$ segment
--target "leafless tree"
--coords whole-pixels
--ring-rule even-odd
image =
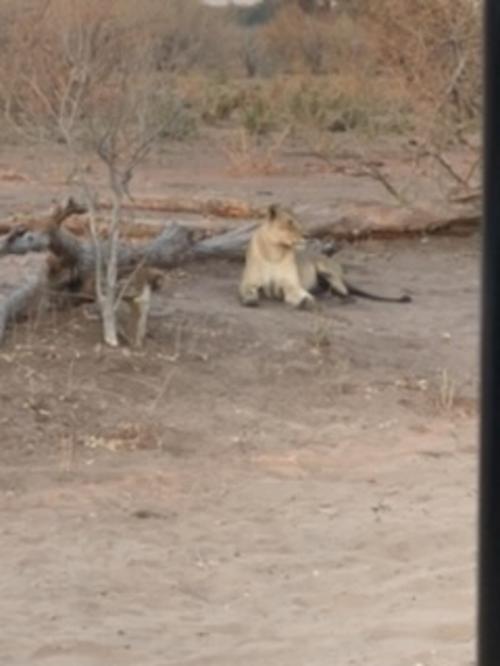
[[[81,189],[89,212],[90,228],[96,251],[96,298],[102,318],[104,340],[108,345],[118,346],[116,322],[118,265],[117,258],[124,198],[130,197],[129,187],[135,171],[160,136],[172,130],[182,111],[167,90],[158,85],[154,64],[154,42],[144,37],[149,36],[150,14],[147,26],[136,22],[123,10],[131,7],[133,2],[113,0],[103,4],[94,0],[46,0],[43,13],[37,10],[29,19],[12,17],[11,38],[18,46],[14,80],[9,92],[9,105],[5,109],[9,122],[22,133],[38,140],[56,139],[64,144],[71,159],[74,179]],[[98,156],[106,168],[108,185],[112,202],[109,240],[104,246],[97,231],[96,216],[96,193],[86,173],[84,155],[89,148]]]

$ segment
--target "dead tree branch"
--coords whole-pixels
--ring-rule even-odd
[[[4,238],[0,239],[0,257],[8,255],[23,255],[32,252],[42,252],[48,249],[49,240],[46,233],[38,231],[32,231],[21,225],[13,228]]]
[[[164,213],[181,213],[237,219],[259,219],[265,217],[267,209],[253,206],[247,202],[237,199],[215,198],[205,199],[170,197],[160,199],[145,199],[135,198],[131,201],[122,203],[122,210],[128,210]],[[104,201],[99,204],[98,208],[102,210],[112,210],[112,202]]]

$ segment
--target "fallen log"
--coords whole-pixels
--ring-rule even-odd
[[[405,207],[368,204],[345,204],[337,208],[335,220],[330,219],[310,224],[306,227],[310,235],[319,239],[329,238],[341,241],[354,241],[368,239],[376,239],[385,240],[436,234],[463,235],[471,234],[478,229],[481,219],[480,213],[467,211],[455,210],[447,212],[446,215],[440,215],[421,209],[409,209]]]
[[[40,217],[14,217],[8,220],[0,221],[0,234],[7,235],[17,229],[22,228],[34,232],[45,232],[47,225],[47,218],[44,216]],[[132,240],[137,239],[150,238],[158,234],[158,230],[165,225],[161,223],[145,223],[131,222],[124,220],[121,226],[121,230],[122,236]],[[83,237],[89,235],[89,221],[87,216],[76,217],[68,218],[64,226],[76,236]],[[108,236],[109,225],[107,220],[103,219],[97,219],[97,229],[100,237],[105,238]]]
[[[251,223],[239,228],[228,231],[224,233],[206,238],[194,244],[192,248],[191,253],[194,258],[222,258],[234,260],[242,260],[248,243],[252,234],[259,224]]]
[[[454,207],[439,215],[432,211],[401,205],[383,205],[376,203],[364,203],[354,202],[337,206],[333,211],[330,219],[323,222],[303,222],[310,235],[318,237],[326,236],[341,240],[354,240],[368,238],[390,239],[400,236],[410,236],[439,233],[466,233],[474,230],[480,222],[480,212]],[[173,197],[159,200],[153,199],[137,199],[126,204],[125,209],[140,211],[186,213],[230,219],[247,220],[260,220],[267,215],[267,207],[254,206],[244,201],[234,199],[182,199]],[[148,225],[143,225],[135,231],[136,237],[154,234],[154,229]],[[455,204],[470,203],[471,198],[457,199]],[[112,206],[105,202],[100,208],[108,209]],[[206,225],[207,232],[212,230],[209,221]],[[134,233],[133,224],[129,232]],[[238,234],[238,230],[234,230],[235,238]],[[207,243],[203,246],[207,248],[211,245]],[[218,232],[222,231],[219,226]]]
[[[119,267],[125,271],[140,263],[140,264],[162,269],[169,269],[181,262],[198,259],[221,258],[233,260],[242,260],[248,241],[257,225],[253,223],[193,243],[190,231],[183,226],[173,223],[165,228],[149,242],[133,244],[123,242],[119,243],[118,258]],[[11,255],[22,255],[32,252],[52,251],[57,256],[65,257],[66,263],[76,264],[85,272],[95,269],[95,247],[91,240],[78,238],[69,230],[61,228],[51,234],[40,231],[30,231],[20,227],[11,232],[7,237],[0,241],[0,256]],[[107,241],[102,245],[104,256],[107,251]]]
[[[142,241],[155,238],[163,230],[175,221],[152,220],[147,222],[132,221],[125,219],[120,223],[120,236],[128,241]],[[44,217],[26,217],[20,218],[14,217],[0,222],[0,235],[6,236],[20,228],[33,233],[45,232],[48,220]],[[196,222],[190,221],[177,222],[198,236],[207,236],[226,232],[230,227],[234,227],[235,221],[230,225],[227,220],[206,220],[202,219]],[[90,233],[90,225],[88,216],[83,215],[78,217],[69,217],[64,224],[65,228],[79,238],[89,237]],[[109,237],[109,221],[99,217],[96,222],[97,231],[100,238],[105,239]],[[0,251],[2,242],[0,241]]]
[[[7,255],[20,255],[32,252],[49,251],[57,257],[63,259],[66,265],[74,265],[86,272],[95,269],[96,257],[96,248],[87,231],[86,237],[82,239],[71,229],[70,224],[63,228],[62,223],[75,215],[85,215],[86,209],[70,198],[63,206],[57,206],[48,217],[33,228],[23,225],[15,227],[0,241],[0,257]],[[158,234],[158,230],[150,242],[136,245],[123,242],[119,243],[118,256],[119,265],[124,271],[141,263],[154,265],[159,268],[171,268],[174,263],[179,260],[192,244],[190,230],[175,224],[170,224]],[[100,249],[104,258],[109,250],[106,236],[101,241]],[[82,231],[82,225],[78,225],[78,230]]]
[[[22,226],[13,228],[3,239],[0,239],[0,257],[7,255],[22,255],[31,252],[42,252],[48,249],[49,242],[48,233],[40,231],[31,231]]]
[[[29,242],[24,242],[23,235],[11,240],[10,254],[22,254],[26,251],[37,251],[48,250],[61,262],[55,266],[49,260],[45,270],[35,278],[13,290],[0,304],[0,344],[9,324],[29,316],[35,307],[38,311],[70,302],[78,304],[78,292],[86,283],[86,278],[94,275],[96,267],[96,253],[94,244],[90,241],[81,241],[65,230],[59,229],[51,235],[38,233],[28,232]],[[189,233],[186,229],[177,225],[172,225],[151,242],[135,246],[120,243],[118,250],[119,277],[127,276],[141,266],[170,269],[186,258],[192,245]],[[104,257],[109,249],[107,242],[101,247]],[[87,293],[83,300],[88,300]]]
[[[474,232],[478,228],[480,221],[480,212],[465,206],[452,207],[443,213],[437,213],[423,209],[383,205],[372,203],[354,203],[338,205],[327,219],[315,221],[303,220],[303,226],[311,237],[351,241],[371,238],[376,239],[391,239],[401,237],[410,237],[427,234],[440,234],[461,235]],[[256,224],[255,210],[254,215],[247,218],[243,225],[235,228],[234,223],[216,223],[212,220],[203,220],[195,225],[182,223],[186,228],[201,232],[205,237],[216,237],[227,232],[237,239],[239,232],[245,233]],[[129,241],[154,239],[167,226],[164,222],[141,223],[124,220],[121,226],[121,238]],[[47,226],[47,215],[40,218],[11,219],[0,222],[0,234],[9,234],[19,228],[34,232],[43,232]],[[65,222],[65,228],[77,237],[89,237],[89,224],[85,215],[69,217]],[[109,227],[105,220],[98,220],[98,230],[100,237],[106,238]],[[203,242],[205,248],[210,248],[210,243]],[[0,256],[2,252],[2,241],[0,241]]]
[[[344,206],[338,208],[338,217],[334,222],[327,220],[304,226],[312,238],[354,241],[367,238],[391,238],[443,233],[468,234],[477,229],[480,221],[479,215],[473,214],[444,218],[419,210],[410,211],[397,207],[364,205]],[[183,261],[206,258],[242,259],[249,239],[258,223],[252,222],[206,238],[194,244],[190,230],[176,223],[160,227],[148,227],[147,242],[129,243],[126,234],[120,244],[118,258],[120,268],[126,271],[138,263],[161,269],[167,269]],[[54,224],[46,219],[34,230],[24,226],[11,229],[5,238],[0,241],[0,256],[7,254],[23,254],[34,251],[38,252],[50,249],[55,255],[63,255],[85,272],[95,269],[95,249],[87,234],[83,239],[73,231],[75,225],[80,233],[83,229],[82,221],[65,212],[70,224]],[[103,242],[104,257],[107,250],[107,243]]]
[[[171,197],[159,199],[151,199],[140,198],[125,202],[122,209],[127,210],[160,213],[181,213],[235,219],[257,219],[264,218],[267,213],[267,208],[254,206],[248,202],[236,199],[216,198],[203,199]],[[111,202],[103,201],[98,205],[98,209],[105,210],[110,210],[112,206]]]
[[[58,206],[40,229],[35,231],[20,227],[13,229],[5,238],[0,240],[0,257],[10,254],[25,254],[29,252],[48,252],[46,268],[34,279],[16,289],[0,303],[0,343],[9,324],[29,315],[33,308],[43,309],[43,304],[63,306],[69,302],[77,303],[80,291],[87,301],[88,293],[84,293],[89,277],[94,279],[98,258],[98,250],[105,261],[110,249],[108,241],[104,239],[97,247],[93,240],[80,238],[62,226],[62,222],[73,215],[83,214],[86,210],[71,199],[63,206]],[[192,245],[191,233],[185,228],[174,224],[166,228],[150,242],[135,245],[122,242],[118,244],[118,277],[128,276],[141,266],[147,266],[165,269],[171,268],[184,258]]]
[[[454,207],[440,215],[428,210],[396,205],[384,205],[376,203],[362,203],[356,202],[338,205],[328,220],[315,222],[304,221],[303,224],[309,235],[319,238],[326,237],[334,239],[352,241],[370,238],[379,239],[389,239],[405,236],[410,237],[425,234],[457,234],[472,233],[480,224],[480,212]],[[243,238],[249,239],[248,229],[253,230],[260,219],[267,215],[267,207],[258,208],[237,200],[209,200],[205,201],[185,200],[185,206],[174,207],[175,202],[182,204],[183,200],[174,199],[158,201],[139,200],[126,206],[137,211],[193,213],[243,220],[247,220],[244,228],[236,229],[225,229],[219,225],[215,230],[209,220],[204,226],[208,234],[221,234],[227,231],[231,235],[223,240],[228,243],[233,239],[239,239],[240,230]],[[132,238],[143,238],[154,235],[157,231],[156,225],[132,224],[123,229],[123,235]],[[200,254],[205,252],[209,257],[213,246],[215,257],[226,251],[218,248],[218,239],[213,245],[207,240],[200,245]],[[469,199],[465,199],[456,203],[468,203]],[[232,255],[233,250],[228,247],[227,252]],[[258,221],[249,223],[249,219]]]

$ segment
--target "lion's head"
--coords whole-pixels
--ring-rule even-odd
[[[275,204],[271,204],[268,210],[268,220],[269,240],[274,244],[286,248],[295,248],[303,243],[304,235],[298,222],[291,212]]]

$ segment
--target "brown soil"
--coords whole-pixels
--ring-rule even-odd
[[[241,266],[216,261],[177,271],[157,303],[145,352],[102,349],[95,313],[89,308],[17,326],[1,350],[0,543],[0,664],[7,666],[169,666],[470,666],[473,657],[476,472],[476,410],[478,298],[478,238],[381,243],[369,242],[342,251],[353,281],[392,294],[408,288],[415,300],[409,305],[364,302],[342,305],[326,298],[315,312],[293,312],[279,304],[266,304],[256,310],[241,309],[234,294]],[[304,181],[304,197],[323,211],[342,184],[324,175],[235,180],[205,171],[210,188],[230,195],[265,191],[296,202],[301,196],[296,184]],[[24,176],[1,183],[7,194],[1,214],[13,213],[23,202],[48,204],[51,173],[37,179],[21,154],[1,166]],[[32,257],[0,261],[2,291],[36,264]],[[160,193],[175,167],[150,168],[140,194]],[[199,165],[190,173],[188,158],[175,175],[187,187],[204,176]]]

